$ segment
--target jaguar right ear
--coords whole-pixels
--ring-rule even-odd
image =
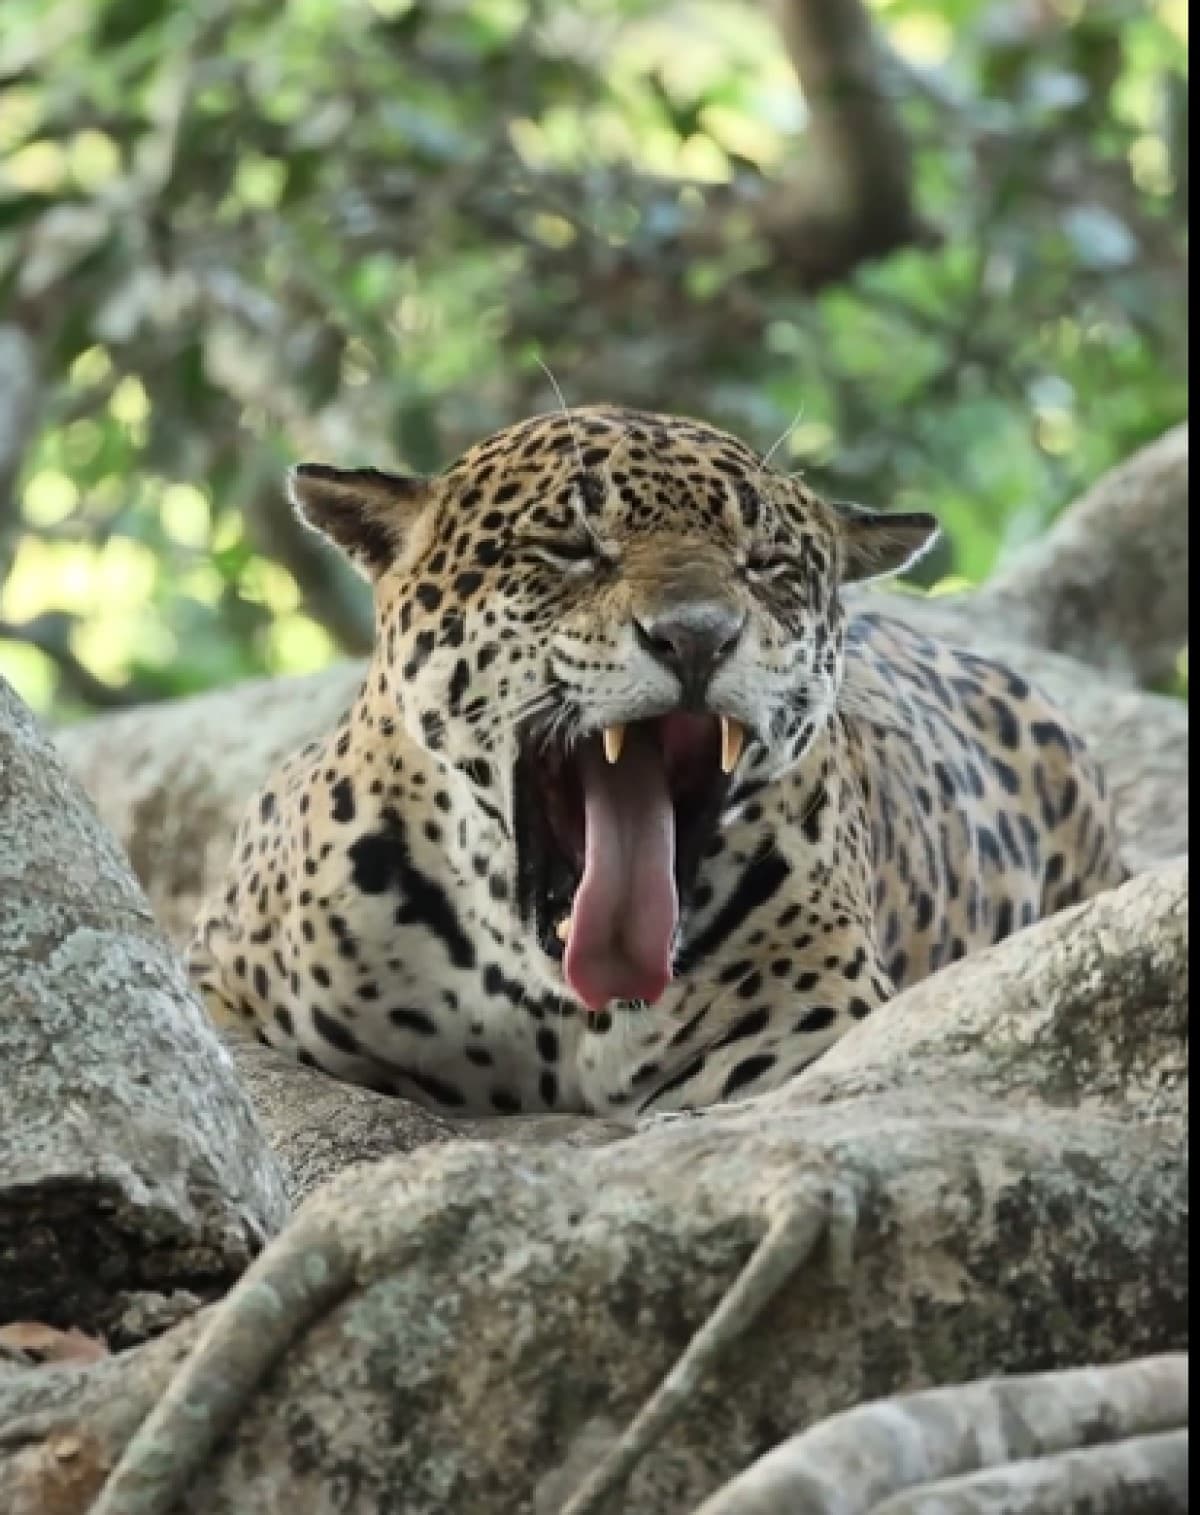
[[[314,464],[302,464],[288,471],[288,494],[300,519],[335,543],[370,581],[375,581],[399,555],[406,537],[428,497],[429,481],[420,477],[395,475],[369,468],[346,470]]]

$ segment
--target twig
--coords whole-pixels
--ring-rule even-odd
[[[598,1515],[608,1500],[622,1488],[636,1467],[693,1399],[702,1380],[732,1346],[741,1340],[784,1286],[813,1256],[822,1239],[829,1237],[833,1275],[841,1280],[849,1270],[857,1217],[857,1200],[852,1190],[838,1184],[815,1196],[810,1192],[794,1198],[775,1216],[746,1266],[663,1381],[600,1464],[564,1506],[561,1515]]]

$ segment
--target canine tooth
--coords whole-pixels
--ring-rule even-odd
[[[720,720],[722,749],[721,756],[721,768],[726,775],[731,774],[736,766],[742,752],[745,740],[745,728],[735,720],[722,716]]]
[[[605,727],[603,731],[603,742],[604,750],[607,761],[610,765],[615,765],[619,760],[624,744],[626,728],[624,724],[616,724]]]
[[[568,939],[570,935],[571,925],[571,920],[568,916],[558,923],[555,929],[555,933],[559,940],[565,943]]]

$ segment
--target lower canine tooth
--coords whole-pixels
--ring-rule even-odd
[[[606,726],[603,731],[603,745],[607,762],[611,765],[615,765],[620,757],[624,742],[626,727],[622,724]]]
[[[571,923],[569,916],[558,923],[555,929],[555,933],[559,940],[565,943],[568,939],[570,935]]]
[[[732,773],[741,755],[745,740],[745,728],[738,722],[726,717],[720,717],[722,746],[721,759],[721,769],[727,775]]]

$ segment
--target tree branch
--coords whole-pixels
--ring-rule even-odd
[[[97,678],[78,657],[70,646],[70,635],[78,620],[68,612],[50,611],[20,623],[0,619],[0,641],[7,640],[34,647],[48,657],[55,664],[66,689],[82,703],[96,710],[119,710],[147,701],[147,692],[131,686],[115,687]]]
[[[790,264],[800,282],[813,287],[844,275],[857,264],[913,242],[929,241],[931,229],[921,223],[913,204],[911,148],[886,82],[887,68],[868,14],[860,0],[775,0],[775,14],[810,113],[800,174],[762,203],[759,226]]]
[[[263,479],[244,503],[246,523],[251,540],[259,551],[287,569],[295,580],[304,598],[304,608],[329,632],[343,652],[358,655],[369,654],[374,642],[374,624],[371,597],[365,585],[332,547],[296,518],[279,479]]]

